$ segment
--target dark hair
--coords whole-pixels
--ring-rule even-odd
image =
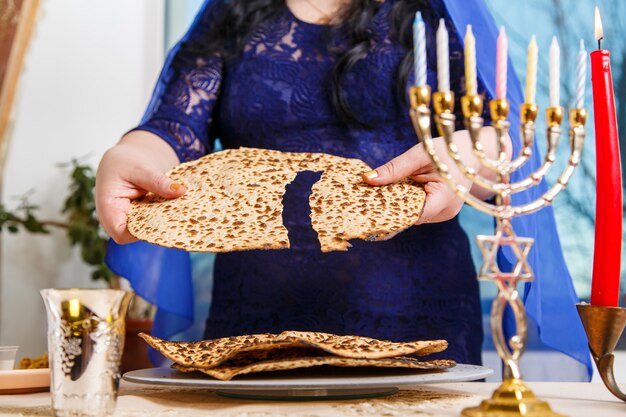
[[[341,12],[340,22],[332,26],[332,34],[341,34],[342,39],[346,40],[348,49],[336,50],[337,59],[332,77],[331,103],[345,122],[367,126],[366,122],[357,119],[342,92],[341,85],[347,73],[353,65],[367,54],[371,45],[371,36],[369,25],[383,1],[379,0],[350,0]],[[206,41],[202,46],[204,53],[218,53],[227,58],[241,54],[249,37],[262,22],[278,13],[284,5],[285,0],[221,0],[218,8],[220,12],[206,37]],[[390,12],[392,37],[406,48],[407,53],[399,65],[396,78],[396,93],[400,102],[406,104],[407,100],[405,90],[409,73],[413,67],[412,25],[416,11],[421,9],[426,19],[428,14],[427,0],[397,0]]]

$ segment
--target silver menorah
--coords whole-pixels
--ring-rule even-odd
[[[470,95],[461,98],[465,126],[470,135],[474,154],[483,166],[496,174],[495,182],[480,175],[477,170],[465,164],[453,139],[455,129],[454,96],[453,92],[435,92],[433,96],[434,118],[439,134],[445,139],[447,152],[460,172],[475,184],[495,194],[495,203],[484,202],[471,194],[469,189],[455,181],[449,168],[436,152],[431,129],[430,86],[413,86],[410,92],[411,118],[417,134],[438,171],[455,193],[471,206],[494,217],[496,224],[494,235],[478,235],[476,239],[484,259],[477,279],[494,281],[499,291],[492,304],[490,325],[496,349],[503,362],[503,382],[491,399],[483,401],[478,407],[463,410],[463,416],[557,416],[545,401],[539,400],[523,382],[519,364],[527,339],[527,320],[524,305],[517,290],[518,283],[531,281],[535,278],[528,262],[528,254],[534,242],[532,238],[516,236],[512,226],[513,217],[533,213],[549,205],[560,192],[564,190],[580,160],[585,136],[586,109],[582,108],[572,109],[569,113],[570,128],[569,133],[571,151],[567,165],[556,182],[538,199],[517,206],[512,204],[511,196],[539,184],[556,160],[556,152],[562,132],[561,124],[564,112],[563,107],[551,107],[546,110],[547,128],[547,151],[541,166],[522,180],[511,182],[511,175],[526,163],[532,154],[538,108],[535,104],[524,103],[521,108],[522,149],[509,160],[507,148],[510,124],[507,119],[509,111],[509,102],[503,99],[491,100],[489,104],[492,121],[496,134],[497,158],[491,158],[487,155],[480,140],[480,131],[484,125],[482,96]],[[510,273],[501,271],[496,261],[497,250],[503,246],[509,246],[516,257],[516,263]],[[516,333],[507,341],[503,329],[503,318],[506,305],[511,307],[515,319]]]

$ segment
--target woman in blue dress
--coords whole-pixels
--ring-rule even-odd
[[[348,252],[321,253],[309,219],[308,194],[319,173],[303,172],[286,189],[283,219],[289,233],[291,249],[278,251],[247,251],[218,254],[215,262],[213,300],[205,331],[205,338],[287,330],[302,330],[361,335],[390,340],[447,339],[450,348],[441,355],[465,363],[480,364],[483,334],[477,281],[467,236],[456,218],[462,203],[435,173],[429,159],[417,139],[408,115],[407,90],[413,82],[412,25],[416,10],[422,12],[426,25],[427,46],[435,45],[435,30],[440,18],[446,22],[450,35],[450,84],[457,98],[464,94],[463,51],[458,34],[442,2],[422,0],[218,0],[208,1],[163,74],[146,118],[103,156],[97,175],[97,212],[106,231],[120,244],[133,241],[126,228],[126,216],[131,200],[151,191],[170,199],[183,195],[185,189],[162,174],[181,161],[196,159],[212,151],[217,137],[224,148],[253,147],[293,152],[323,152],[361,160],[378,169],[363,176],[372,186],[386,184],[410,176],[425,184],[428,195],[421,223],[384,242],[353,241]],[[471,152],[468,135],[460,126],[455,138],[468,164],[479,167]],[[435,47],[428,47],[428,83],[436,90]],[[484,128],[484,145],[493,153],[492,128]],[[483,191],[472,189],[481,198],[489,198]],[[480,82],[478,91],[490,97]]]

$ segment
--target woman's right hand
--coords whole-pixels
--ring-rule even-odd
[[[137,240],[127,231],[127,216],[132,200],[151,192],[165,198],[174,198],[179,197],[185,193],[185,187],[172,181],[164,173],[179,163],[178,157],[170,145],[155,134],[145,131],[133,131],[123,137],[118,144],[108,150],[104,155],[99,165],[96,176],[95,198],[97,215],[103,228],[116,243],[120,244],[129,243]]]

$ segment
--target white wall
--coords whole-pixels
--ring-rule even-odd
[[[33,189],[30,200],[40,207],[41,218],[61,219],[60,210],[67,192],[69,171],[56,166],[73,158],[89,156],[83,160],[95,167],[104,151],[140,119],[163,59],[163,2],[152,0],[133,1],[115,0],[44,0],[26,60],[26,67],[22,75],[3,187],[3,203],[11,209],[17,205],[15,197]],[[46,350],[45,312],[38,290],[49,287],[86,287],[103,286],[90,280],[89,270],[80,260],[76,251],[71,250],[63,232],[55,231],[51,236],[2,233],[0,268],[0,344],[20,345],[18,356],[39,355]]]

